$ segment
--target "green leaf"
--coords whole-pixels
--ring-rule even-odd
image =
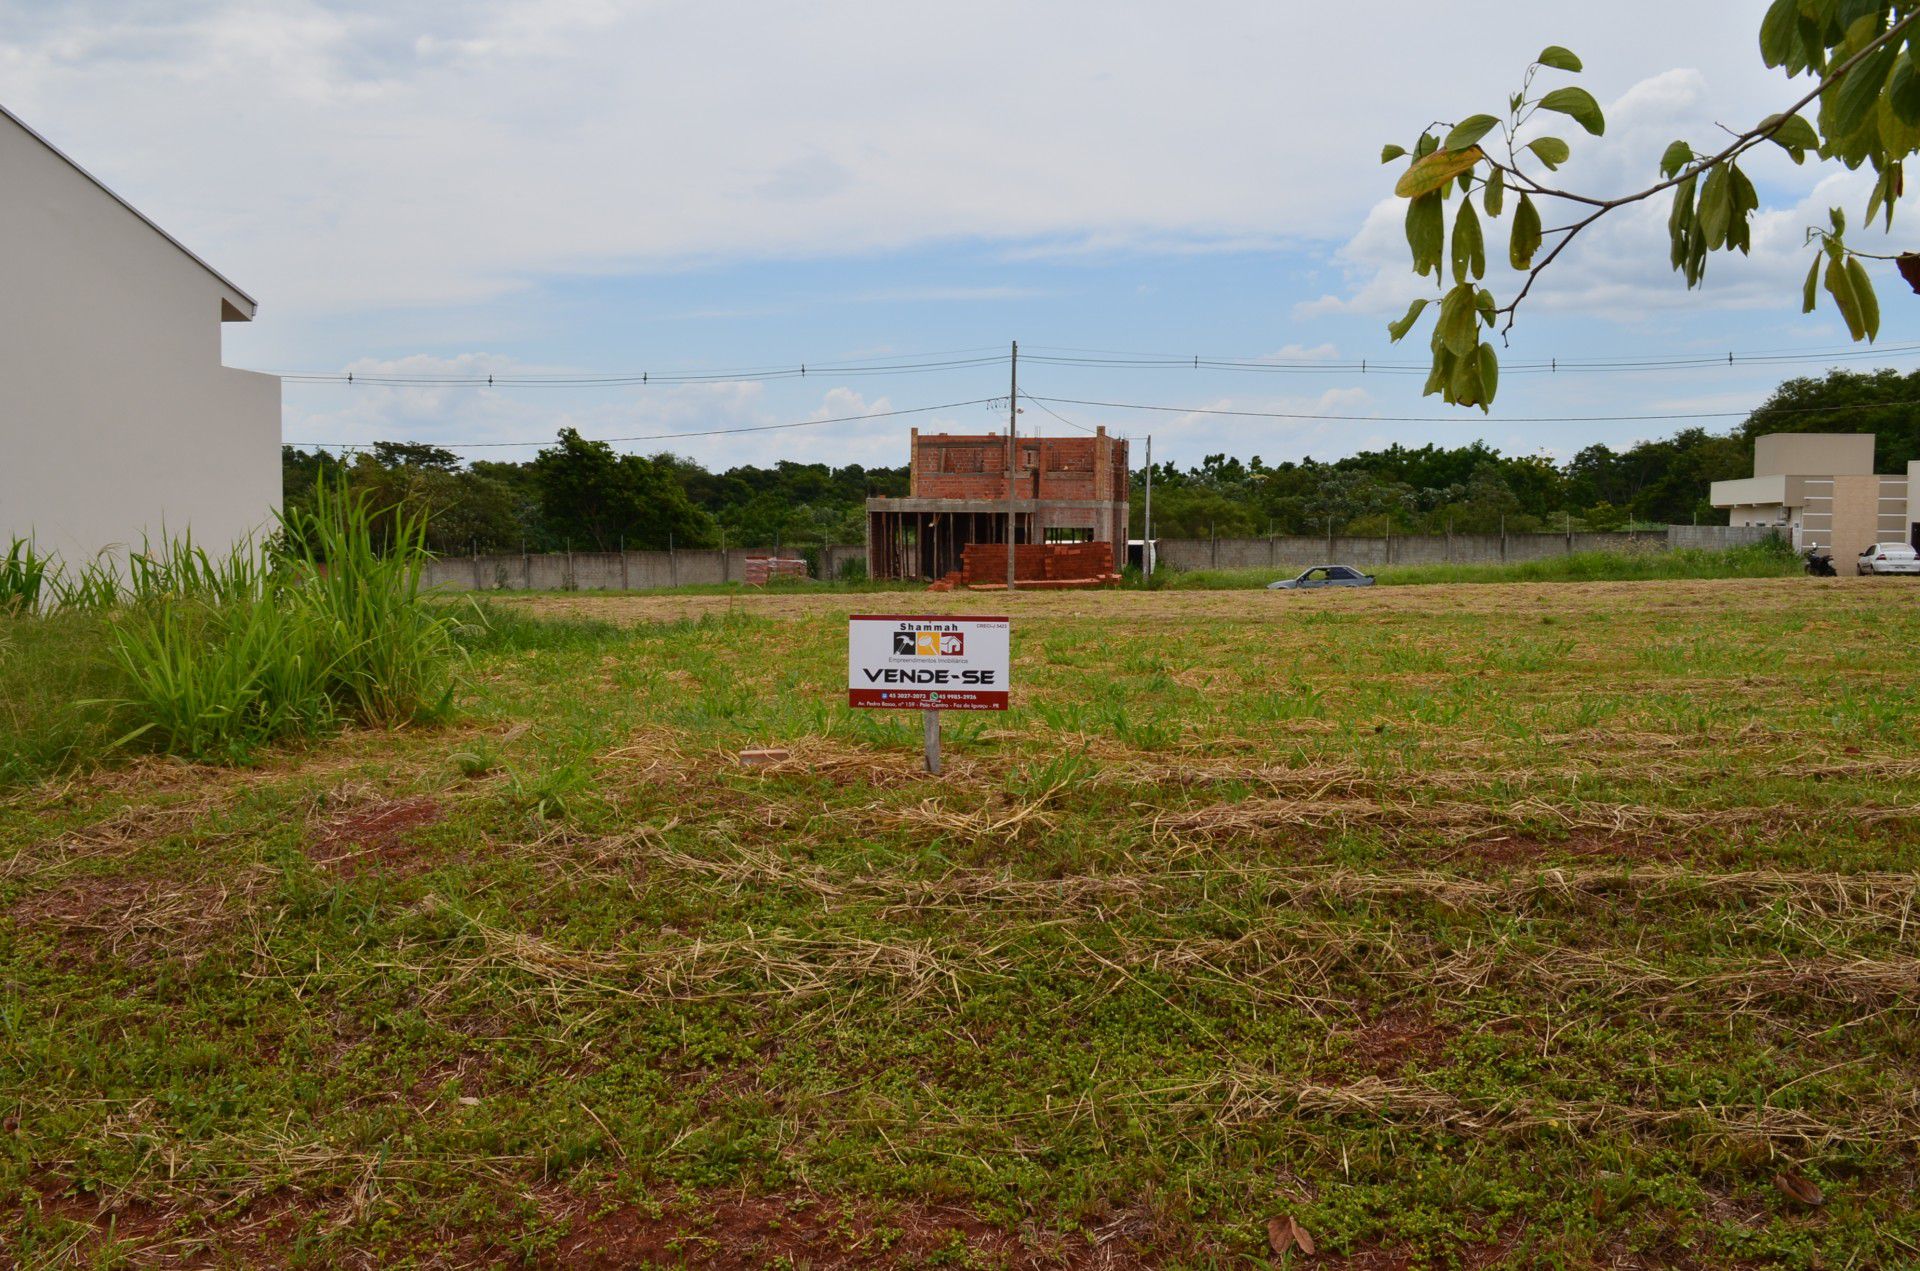
[[[1803,285],[1803,313],[1811,313],[1815,311],[1821,256],[1816,253]]]
[[[1671,244],[1670,263],[1675,270],[1683,270],[1692,257],[1695,232],[1694,197],[1698,177],[1695,173],[1689,175],[1676,185],[1668,223]],[[1689,272],[1687,281],[1691,288],[1695,279]]]
[[[1570,157],[1570,146],[1561,138],[1546,136],[1531,141],[1526,148],[1531,150],[1549,170],[1553,170]]]
[[[1796,164],[1803,163],[1806,151],[1819,149],[1819,138],[1811,123],[1799,114],[1783,117],[1777,114],[1768,117],[1761,125],[1763,129],[1777,124],[1767,138],[1786,149]]]
[[[1920,125],[1920,74],[1916,74],[1914,63],[1909,58],[1898,61],[1890,79],[1884,104],[1900,122],[1911,125]],[[1911,51],[1916,46],[1909,45]]]
[[[1849,138],[1869,118],[1891,71],[1895,55],[1892,49],[1883,49],[1854,68],[1836,88],[1828,88],[1822,100],[1825,130],[1830,139]]]
[[[1693,151],[1690,145],[1683,140],[1676,140],[1667,147],[1660,161],[1660,169],[1662,177],[1671,178],[1677,174],[1693,161]]]
[[[1877,108],[1877,124],[1881,146],[1889,156],[1903,156],[1920,150],[1920,120],[1903,119],[1896,104],[1898,89],[1891,88],[1880,99]],[[1920,78],[1909,74],[1906,79],[1908,85],[1920,84]],[[1898,84],[1902,78],[1897,72],[1893,81]]]
[[[1849,330],[1851,338],[1857,341],[1865,338],[1865,328],[1858,300],[1854,292],[1854,283],[1849,271],[1840,257],[1829,255],[1825,275],[1826,288],[1832,296]]]
[[[1455,218],[1451,242],[1452,269],[1455,283],[1465,282],[1469,275],[1476,279],[1485,276],[1484,241],[1478,217],[1471,200],[1464,200]]]
[[[1436,150],[1415,161],[1396,183],[1395,192],[1399,197],[1414,198],[1439,189],[1462,173],[1471,169],[1484,155],[1478,146],[1472,146],[1462,151]]]
[[[1430,133],[1423,135],[1416,144],[1413,153],[1416,160],[1426,156],[1439,148],[1439,140]]]
[[[1478,356],[1476,347],[1459,356],[1454,365],[1445,398],[1450,404],[1469,405],[1481,404]]]
[[[1504,175],[1502,170],[1496,167],[1492,171],[1486,182],[1483,197],[1484,208],[1489,217],[1496,218],[1501,215],[1504,195]]]
[[[1515,270],[1526,270],[1531,268],[1532,258],[1542,242],[1542,229],[1538,210],[1527,195],[1522,193],[1517,207],[1510,238],[1510,263]]]
[[[1449,290],[1443,298],[1433,337],[1435,347],[1450,352],[1456,357],[1467,357],[1478,342],[1477,328],[1478,324],[1475,290],[1470,284],[1459,284]]]
[[[1535,59],[1538,64],[1555,69],[1572,72],[1580,72],[1583,68],[1581,61],[1574,53],[1562,46],[1548,45]]]
[[[1728,248],[1737,248],[1745,254],[1750,248],[1750,214],[1759,207],[1757,192],[1750,179],[1734,164],[1728,164],[1728,179],[1730,215],[1727,233]]]
[[[1457,123],[1446,137],[1443,148],[1449,151],[1459,151],[1473,145],[1499,124],[1498,117],[1488,114],[1475,114]]]
[[[1483,410],[1493,401],[1497,392],[1499,372],[1497,353],[1491,344],[1483,343],[1478,348],[1478,367],[1481,392],[1481,403]]]
[[[1407,154],[1406,148],[1398,145],[1388,144],[1382,148],[1380,161],[1383,165]]]
[[[1710,169],[1699,193],[1696,214],[1697,222],[1709,250],[1718,250],[1725,244],[1729,222],[1733,218],[1727,165],[1721,164]]]
[[[1539,104],[1541,108],[1568,115],[1593,135],[1602,135],[1605,129],[1604,116],[1598,103],[1588,91],[1578,87],[1570,86],[1554,90],[1541,98]]]
[[[1854,290],[1856,302],[1859,307],[1862,327],[1870,343],[1876,338],[1880,323],[1880,313],[1876,295],[1870,278],[1860,258],[1849,256],[1846,262],[1846,269]]]
[[[1413,301],[1403,318],[1387,325],[1391,342],[1397,342],[1406,336],[1429,302],[1425,297]]]
[[[1782,66],[1788,62],[1798,43],[1799,0],[1774,0],[1763,19],[1759,33],[1759,42],[1764,64],[1769,67]]]
[[[1439,192],[1432,192],[1410,200],[1406,217],[1406,233],[1416,273],[1423,276],[1440,266],[1444,244],[1444,213]]]

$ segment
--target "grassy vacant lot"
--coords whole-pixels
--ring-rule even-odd
[[[1319,1248],[1295,1266],[1885,1267],[1920,1263],[1920,1089],[1916,604],[1897,583],[1801,579],[1366,591],[926,597],[922,604],[1016,616],[1017,709],[949,720],[949,777],[918,772],[918,717],[844,708],[844,619],[859,597],[535,599],[477,642],[463,722],[442,730],[359,731],[237,771],[143,762],[0,795],[0,1245],[15,1263],[339,1264],[1228,1266],[1266,1260],[1268,1219],[1293,1219]],[[788,762],[746,771],[739,749],[788,745]]]

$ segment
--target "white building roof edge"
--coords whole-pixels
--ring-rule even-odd
[[[246,292],[133,205],[1,103],[0,114],[17,126],[110,197],[207,272],[247,305],[249,321],[257,312],[258,303]]]

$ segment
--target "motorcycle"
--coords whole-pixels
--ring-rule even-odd
[[[1818,547],[1809,549],[1803,553],[1805,560],[1805,570],[1808,575],[1819,577],[1837,577],[1837,573],[1830,553],[1823,553]]]

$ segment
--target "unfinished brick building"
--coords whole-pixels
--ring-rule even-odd
[[[909,494],[904,498],[874,498],[867,501],[867,561],[872,578],[937,580],[959,574],[968,583],[1005,582],[1005,553],[967,552],[969,545],[1005,544],[1008,524],[1008,441],[1004,435],[922,434],[913,430]],[[1125,562],[1129,519],[1128,443],[1099,429],[1090,437],[1018,438],[1014,476],[1014,532],[1016,545],[1106,544],[1108,551],[1019,552],[1016,566],[1020,582],[1114,575]],[[997,557],[997,574],[989,564]]]

